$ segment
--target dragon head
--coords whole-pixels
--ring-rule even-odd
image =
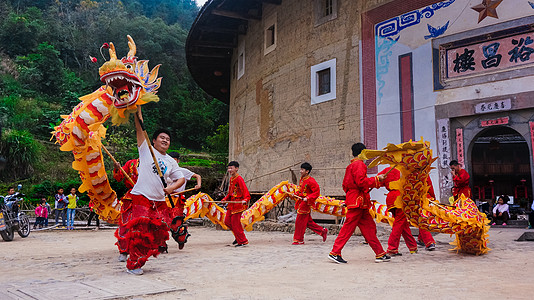
[[[129,51],[126,57],[118,60],[113,43],[109,43],[109,48],[110,60],[106,62],[100,67],[99,72],[101,81],[106,84],[106,89],[107,95],[113,100],[113,108],[111,112],[112,118],[112,122],[116,125],[127,122],[129,113],[135,111],[138,105],[142,105],[148,102],[160,100],[156,95],[162,79],[157,77],[160,65],[158,65],[150,71],[148,67],[148,60],[138,60],[136,56],[136,47],[135,43],[130,35],[127,35],[128,41]]]

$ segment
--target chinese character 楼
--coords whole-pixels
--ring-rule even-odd
[[[456,59],[452,62],[455,64],[453,70],[458,73],[463,72],[470,70],[475,70],[474,66],[475,64],[473,56],[474,52],[474,50],[470,50],[466,48],[465,48],[463,53],[460,56],[457,52],[456,55]]]
[[[498,48],[499,50],[500,43],[496,42],[487,46],[483,46],[483,54],[486,58],[487,59],[481,61],[483,68],[486,69],[493,67],[498,67],[500,63],[502,56],[503,55],[497,54]]]
[[[510,57],[509,61],[517,63],[518,58],[522,62],[528,61],[530,58],[530,54],[534,53],[534,49],[526,46],[534,43],[534,39],[533,41],[530,37],[527,37],[526,40],[522,37],[519,41],[515,39],[512,39],[512,44],[517,45],[507,53],[511,56]]]

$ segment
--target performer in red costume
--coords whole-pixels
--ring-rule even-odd
[[[314,178],[309,175],[313,167],[308,163],[306,162],[302,164],[300,169],[301,177],[299,185],[299,189],[296,195],[301,198],[296,201],[295,208],[297,212],[297,217],[295,223],[295,230],[292,245],[299,245],[304,244],[304,235],[307,227],[309,228],[323,238],[323,242],[325,242],[327,238],[328,229],[317,225],[310,216],[311,208],[314,204],[315,200],[320,196],[320,187]]]
[[[357,225],[365,239],[376,254],[375,262],[379,262],[390,261],[390,257],[383,249],[376,235],[376,225],[369,211],[371,204],[369,193],[370,189],[379,187],[379,182],[384,180],[385,176],[381,175],[369,178],[367,176],[367,167],[363,161],[357,157],[366,147],[361,143],[357,143],[352,146],[352,153],[354,157],[346,170],[343,182],[343,188],[346,193],[346,198],[345,203],[347,210],[345,221],[336,239],[332,250],[329,255],[330,259],[337,263],[347,263],[341,256],[341,251],[353,233]]]
[[[242,177],[237,173],[239,169],[239,163],[236,161],[231,161],[228,165],[228,171],[231,177],[230,180],[228,194],[222,199],[222,203],[228,201],[226,216],[224,221],[226,226],[233,232],[235,239],[233,243],[237,248],[248,244],[249,243],[244,233],[243,227],[240,221],[243,211],[248,208],[248,202],[250,199],[250,195],[248,190]]]
[[[461,167],[457,160],[452,160],[449,164],[452,172],[454,185],[452,190],[453,194],[455,200],[459,199],[462,194],[469,199],[471,196],[471,191],[469,185],[469,181],[470,177],[466,170]]]
[[[115,232],[115,236],[117,240],[116,244],[120,253],[118,259],[119,262],[126,262],[128,254],[128,240],[126,237],[128,230],[126,224],[132,219],[131,212],[131,200],[123,197],[121,200],[121,215],[119,221],[119,226]],[[138,178],[138,173],[139,159],[133,159],[126,162],[126,163],[122,168],[133,182],[133,183],[126,179],[126,177],[122,171],[120,171],[121,166],[116,163],[113,172],[113,178],[119,182],[123,181],[128,189],[128,193],[132,189]]]
[[[389,191],[386,197],[386,205],[393,215],[395,220],[392,227],[392,231],[388,240],[388,248],[387,253],[392,256],[399,256],[403,255],[398,251],[401,236],[401,234],[411,254],[417,253],[417,243],[414,237],[412,236],[410,227],[405,215],[401,204],[395,203],[397,199],[401,194],[399,190],[393,189],[390,185],[391,182],[399,180],[401,176],[400,171],[391,167],[389,167],[377,174],[380,175],[382,174],[387,177],[380,183]]]
[[[420,245],[425,247],[427,251],[431,251],[435,250],[435,241],[432,236],[430,232],[424,229],[419,228],[418,243]],[[429,189],[427,193],[428,197],[434,198],[435,199],[436,198],[430,176],[428,176],[427,179],[427,184],[429,187]]]
[[[168,230],[171,226],[172,214],[165,201],[165,196],[184,184],[185,180],[183,175],[179,170],[177,163],[166,152],[170,145],[170,133],[162,128],[153,133],[152,141],[154,149],[153,158],[142,128],[139,119],[142,121],[141,106],[138,106],[137,116],[135,122],[139,155],[138,180],[131,191],[123,197],[131,201],[131,219],[126,224],[128,231],[125,238],[128,239],[128,249],[127,270],[129,274],[140,275],[144,274],[142,268],[150,256],[156,257],[159,253],[158,247],[164,245],[169,238]],[[164,184],[158,174],[155,162],[156,161],[163,175],[163,180],[169,180],[173,183],[164,188]]]

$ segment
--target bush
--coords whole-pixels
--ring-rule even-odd
[[[7,160],[6,167],[2,173],[2,177],[11,181],[15,181],[21,178],[29,177],[33,171],[33,166],[37,159],[41,148],[40,144],[34,140],[33,136],[28,131],[8,130],[4,132],[4,133],[0,142],[0,152],[5,158]]]

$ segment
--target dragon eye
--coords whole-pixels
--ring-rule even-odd
[[[130,69],[133,67],[130,65],[126,65],[127,68]]]

